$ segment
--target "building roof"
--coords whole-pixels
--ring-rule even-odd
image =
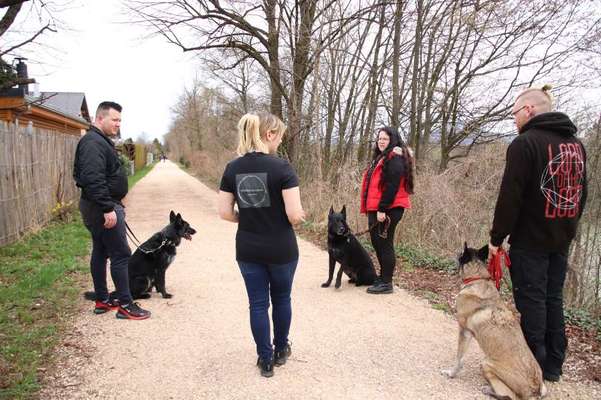
[[[36,99],[36,103],[42,106],[47,107],[67,115],[77,117],[91,123],[87,104],[84,92],[41,92],[39,98]]]

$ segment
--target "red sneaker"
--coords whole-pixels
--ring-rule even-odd
[[[100,301],[96,300],[95,305],[94,313],[97,314],[103,314],[109,311],[115,310],[119,307],[118,300],[114,299],[113,300],[109,299],[110,300]]]

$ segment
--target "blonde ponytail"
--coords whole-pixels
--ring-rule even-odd
[[[279,136],[284,134],[286,127],[279,118],[269,113],[264,112],[260,112],[256,114],[248,113],[241,118],[238,124],[239,142],[237,150],[238,155],[241,156],[249,152],[257,151],[258,152],[269,153],[268,147],[264,141],[268,132],[276,132]]]
[[[249,152],[255,151],[268,153],[267,147],[261,138],[260,129],[260,121],[259,116],[248,113],[241,118],[238,124],[239,142],[237,150],[237,154],[241,156]]]

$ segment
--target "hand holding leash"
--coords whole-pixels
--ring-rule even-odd
[[[500,288],[500,282],[503,276],[502,265],[502,259],[504,259],[505,264],[508,269],[511,264],[509,257],[505,250],[501,247],[495,247],[494,255],[490,259],[489,257],[488,270],[491,278],[495,283],[497,290],[501,289]],[[491,250],[489,244],[489,255]]]
[[[488,258],[489,263],[497,253],[499,248],[499,246],[495,246],[491,243],[489,241],[488,247],[489,251]]]
[[[378,211],[377,214],[377,218],[378,222],[384,222],[386,218],[386,213]]]

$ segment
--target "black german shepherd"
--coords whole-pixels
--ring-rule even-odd
[[[139,246],[129,260],[128,266],[129,282],[130,289],[133,299],[145,299],[150,297],[153,286],[165,298],[170,298],[174,295],[167,292],[165,286],[165,271],[176,257],[176,248],[181,242],[182,238],[189,240],[196,232],[187,221],[183,220],[180,214],[170,211],[170,223]],[[95,300],[95,292],[85,292],[84,297],[90,300]],[[110,297],[114,297],[114,291]]]
[[[154,286],[157,292],[161,293],[163,298],[171,298],[172,294],[167,293],[165,286],[165,274],[166,270],[176,257],[176,248],[181,242],[182,238],[189,240],[196,232],[187,221],[183,220],[180,214],[170,211],[170,223],[159,232],[156,233],[136,250],[130,259],[128,267],[130,291],[134,299],[146,298],[150,298],[150,292]]]
[[[329,287],[333,277],[336,261],[341,264],[336,277],[335,288],[339,288],[341,285],[342,272],[346,273],[350,278],[349,282],[353,283],[357,286],[373,284],[377,275],[372,261],[369,255],[357,239],[351,232],[346,221],[346,208],[344,205],[340,213],[335,213],[333,207],[330,208],[328,218],[328,239],[329,271],[328,280],[320,286],[325,287]]]

